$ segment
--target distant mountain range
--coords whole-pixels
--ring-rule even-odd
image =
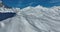
[[[0,7],[0,11],[2,13],[12,12],[12,13],[15,12],[16,13],[16,16],[13,17],[12,18],[8,18],[2,21],[0,21],[0,32],[60,32],[60,6],[55,6],[50,8],[47,8],[39,5],[35,7],[32,7],[30,6],[22,9],[19,8],[4,8],[4,7]],[[8,16],[9,14],[8,15],[5,15],[7,17],[7,16],[10,17]],[[10,16],[12,16],[10,15]],[[2,15],[3,16],[3,15]],[[3,18],[3,17],[2,18]]]

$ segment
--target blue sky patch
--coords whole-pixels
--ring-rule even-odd
[[[34,7],[38,5],[40,5],[46,7],[59,6],[60,6],[60,0],[2,0],[4,5],[10,7],[14,7],[23,8],[29,6],[33,6]]]

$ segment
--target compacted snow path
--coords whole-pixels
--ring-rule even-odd
[[[13,8],[9,10],[8,8],[7,11],[8,9],[11,13],[11,10],[17,14],[13,17],[11,18],[9,18],[0,22],[0,32],[60,32],[60,6],[48,8],[40,6],[32,7],[28,6],[30,7],[22,8],[24,9],[17,8]],[[3,7],[2,10],[3,12]],[[5,8],[4,7],[4,9],[5,9]],[[0,11],[1,11],[1,10],[0,9]]]

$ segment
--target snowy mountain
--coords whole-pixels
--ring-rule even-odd
[[[0,22],[0,32],[60,32],[60,6],[56,6],[49,8],[47,8],[39,5],[35,7],[32,7],[30,6],[22,9],[18,8],[14,8],[8,9],[10,8],[5,8],[1,7],[0,10],[0,12],[4,13],[9,12],[13,12],[11,13],[15,12],[16,14],[17,15],[11,18],[9,18]]]

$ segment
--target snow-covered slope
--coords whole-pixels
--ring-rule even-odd
[[[12,11],[16,13],[16,16],[15,16],[11,18],[9,18],[0,22],[0,32],[60,32],[60,6],[55,7],[57,6],[55,6],[50,8],[43,7],[38,5],[39,6],[34,7],[30,7],[30,6],[22,9],[18,8],[14,8],[10,9],[0,8],[1,13],[2,11],[5,12],[6,11],[11,12]]]

